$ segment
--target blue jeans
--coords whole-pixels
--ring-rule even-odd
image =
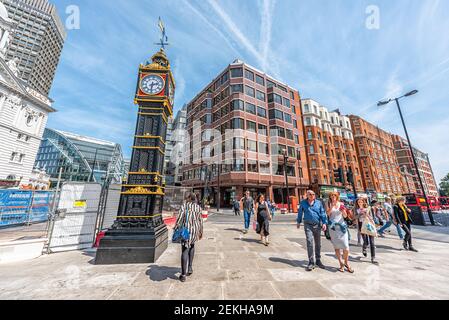
[[[245,227],[246,231],[247,230],[249,229],[251,221],[252,211],[245,209],[244,210]]]
[[[390,219],[388,222],[386,222],[384,226],[377,231],[379,232],[377,233],[382,234],[387,230],[393,225],[393,223]],[[403,231],[399,225],[396,225],[398,235],[401,240],[405,239],[404,238],[404,236]]]

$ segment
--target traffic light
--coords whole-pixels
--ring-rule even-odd
[[[342,168],[340,168],[335,170],[334,171],[334,179],[335,183],[341,183],[345,182],[343,180],[344,176],[343,178],[343,172]]]
[[[354,182],[354,175],[352,171],[353,170],[351,170],[347,172],[347,179],[348,183],[353,184]]]

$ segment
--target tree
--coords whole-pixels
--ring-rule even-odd
[[[439,185],[442,196],[449,196],[449,174],[447,174],[441,181],[440,185]]]

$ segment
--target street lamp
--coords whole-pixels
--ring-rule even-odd
[[[290,197],[288,181],[287,165],[288,157],[287,149],[285,149],[283,153],[284,161],[284,169],[285,179],[287,191],[287,197],[288,211],[290,214],[291,210],[290,201]]]
[[[397,106],[407,139],[411,154],[415,168],[425,200],[429,217],[432,225],[435,225],[435,223],[431,209],[429,205],[428,200],[424,186],[418,167],[417,162],[410,139],[404,119],[400,105],[399,100],[405,97],[409,97],[418,93],[418,90],[414,90],[398,98],[390,99],[387,101],[380,101],[377,106],[380,107],[386,105],[395,100]]]
[[[301,152],[300,154],[301,150],[299,146],[297,149],[296,147],[296,156],[298,164],[298,171],[300,187],[300,202],[302,199],[302,169]]]

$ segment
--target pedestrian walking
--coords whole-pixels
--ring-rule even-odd
[[[274,200],[273,202],[269,199],[265,200],[267,201],[271,215],[272,219],[274,219],[276,208]]]
[[[251,216],[253,215],[254,211],[255,204],[253,199],[250,194],[250,191],[246,191],[245,196],[241,199],[240,204],[241,209],[243,209],[244,215],[244,231],[243,231],[245,234],[248,233],[251,221]]]
[[[411,224],[414,222],[410,216],[411,210],[406,206],[404,197],[398,197],[396,205],[394,207],[394,211],[395,217],[402,229],[404,230],[405,234],[403,245],[404,249],[414,252],[419,252],[413,247],[412,243]]]
[[[306,269],[308,271],[313,271],[317,265],[320,269],[325,269],[325,267],[321,261],[321,231],[327,231],[327,215],[321,202],[316,199],[316,194],[310,189],[307,193],[307,199],[302,201],[301,202],[298,208],[297,227],[299,230],[304,219],[304,226],[307,242],[307,248],[309,260],[309,263]]]
[[[372,200],[370,204],[374,219],[375,224],[379,226],[383,226],[384,225],[383,218],[383,209],[379,201],[375,200]]]
[[[340,194],[337,192],[330,192],[327,208],[328,226],[330,237],[335,250],[335,253],[340,265],[339,271],[342,272],[348,271],[350,273],[354,273],[354,270],[350,267],[349,260],[350,249],[349,244],[349,230],[346,221],[348,217],[348,212],[346,207],[340,200]]]
[[[404,236],[403,231],[400,225],[396,219],[395,217],[394,210],[392,204],[392,198],[393,197],[389,196],[385,199],[384,207],[385,209],[384,213],[386,222],[385,225],[378,230],[378,233],[380,237],[384,237],[384,235],[385,231],[389,230],[392,225],[396,227],[398,235],[400,239],[400,240],[404,240]]]
[[[237,199],[236,197],[234,200],[233,206],[235,215],[236,216],[240,216],[241,214],[240,207],[240,203]]]
[[[374,235],[365,233],[367,232],[363,230],[363,226],[366,222],[370,224],[375,232],[375,228],[374,215],[372,209],[368,204],[367,200],[363,198],[359,198],[356,202],[355,209],[356,216],[358,223],[358,227],[362,236],[363,240],[363,247],[362,252],[365,257],[367,257],[367,250],[368,246],[370,247],[371,259],[372,264],[378,264],[375,258],[376,256],[375,239]]]
[[[203,238],[203,221],[201,208],[197,203],[196,195],[192,193],[188,193],[185,198],[185,201],[180,210],[178,216],[175,227],[175,230],[182,228],[183,226],[187,228],[189,233],[189,240],[185,241],[181,241],[182,250],[181,259],[181,267],[182,271],[179,279],[181,282],[185,282],[187,277],[193,274],[193,263],[195,252],[195,243]]]
[[[269,244],[269,236],[270,234],[269,229],[269,225],[272,218],[269,206],[262,193],[258,198],[255,207],[255,221],[257,221],[257,227],[256,231],[261,237],[261,243],[268,247]]]

